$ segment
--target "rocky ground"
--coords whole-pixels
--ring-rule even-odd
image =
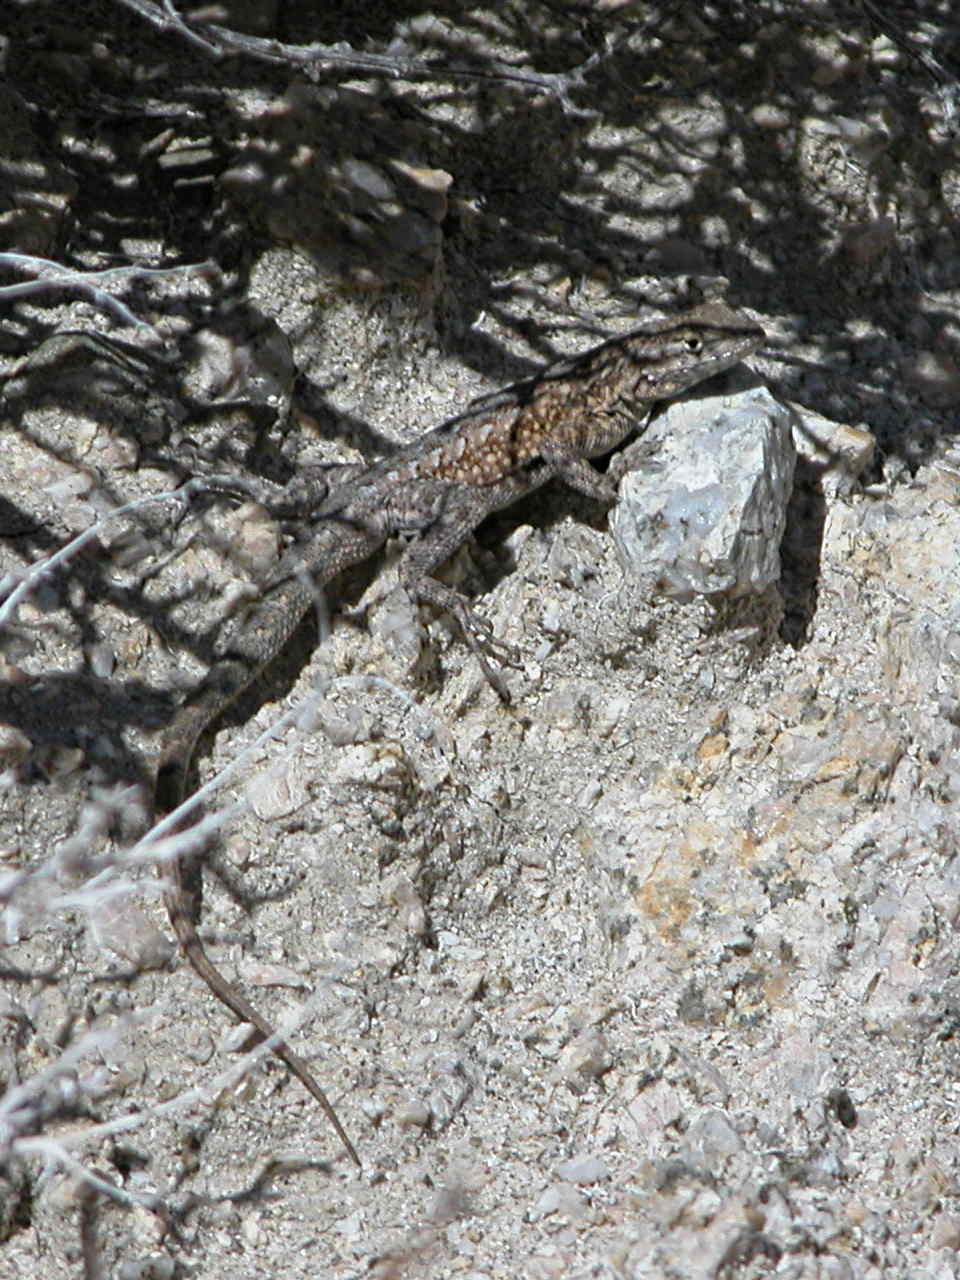
[[[0,881],[5,923],[0,961],[0,1272],[21,1276],[189,1277],[947,1277],[960,1274],[958,1010],[960,575],[957,66],[948,5],[907,5],[897,20],[858,4],[393,6],[221,6],[224,25],[293,46],[317,40],[340,51],[315,83],[256,40],[221,58],[134,0],[83,6],[19,5],[9,21],[0,108],[0,248],[91,271],[132,265],[189,270],[100,281],[127,309],[76,283],[1,298],[0,600],[79,533],[89,539],[9,609],[0,643]],[[201,931],[213,957],[290,1036],[330,1093],[365,1165],[357,1175],[312,1100],[279,1062],[259,1054],[176,953],[141,835],[156,735],[204,671],[216,625],[290,533],[255,502],[219,495],[184,506],[165,496],[202,470],[283,483],[312,464],[375,458],[542,363],[719,290],[763,323],[769,342],[744,370],[690,398],[681,422],[711,421],[765,385],[798,450],[774,584],[753,595],[664,599],[622,565],[606,512],[557,484],[488,523],[444,571],[522,656],[503,706],[447,618],[411,610],[383,560],[351,578],[277,663],[202,745],[198,782],[234,765],[205,811],[220,828],[207,863]],[[0,286],[36,279],[39,268],[0,258]],[[375,75],[357,60],[372,53],[401,60],[402,76]]]

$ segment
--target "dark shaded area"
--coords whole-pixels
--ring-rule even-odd
[[[116,327],[107,337],[57,332],[38,295],[4,313],[0,344],[25,360],[3,386],[3,412],[26,434],[28,410],[68,408],[108,427],[139,467],[155,465],[184,478],[207,470],[290,481],[292,426],[265,403],[237,400],[228,420],[180,383],[190,334],[265,324],[248,299],[251,268],[266,245],[291,240],[346,287],[436,291],[436,335],[447,351],[496,382],[520,378],[557,354],[550,325],[528,319],[524,295],[600,274],[611,299],[631,315],[660,300],[663,281],[682,296],[690,274],[727,277],[732,301],[779,315],[819,338],[825,369],[846,369],[840,401],[824,377],[815,407],[827,416],[877,425],[885,449],[919,463],[933,444],[932,417],[907,436],[915,398],[895,362],[878,356],[877,332],[909,336],[919,295],[901,259],[850,281],[850,265],[802,176],[803,121],[775,111],[782,54],[782,12],[775,3],[627,7],[608,13],[588,4],[519,6],[496,16],[456,4],[285,4],[250,16],[252,38],[215,57],[174,23],[149,20],[160,10],[104,0],[73,12],[51,1],[8,9],[5,162],[0,190],[0,248],[44,254],[64,266],[127,265],[137,243],[157,241],[163,266],[213,262],[219,280],[184,277],[175,289],[145,278],[132,281],[122,297],[137,316],[178,318],[183,336],[148,350]],[[844,125],[876,100],[894,104],[900,128],[865,157],[877,197],[893,202],[902,184],[932,188],[949,161],[949,144],[915,146],[928,133],[918,113],[916,88],[952,83],[957,44],[934,3],[903,8],[826,4],[804,6],[804,39],[791,46],[792,110]],[[171,713],[170,696],[81,672],[52,675],[26,705],[13,688],[2,691],[0,711],[45,738],[73,741],[58,713],[154,728]],[[198,634],[170,621],[179,597],[147,601],[138,587],[119,590],[96,552],[71,562],[68,608],[85,654],[99,642],[88,602],[108,599],[131,618],[149,623],[171,648],[209,659],[217,627]],[[825,505],[814,475],[799,474],[784,545],[785,640],[800,646],[815,615]],[[333,407],[328,388],[301,373],[292,396],[320,439],[350,442],[370,458],[390,451],[382,425]],[[886,34],[903,58],[899,77],[871,65],[827,79],[814,42],[838,27],[861,30],[864,44]],[[0,533],[27,564],[63,545],[67,532],[38,525],[13,491],[0,494]],[[940,293],[960,283],[960,254],[933,224],[914,230],[912,249]],[[726,130],[693,156],[670,114],[720,103]],[[122,475],[98,472],[74,440],[42,445],[95,480],[109,503],[123,504]],[[263,36],[294,46],[315,42],[356,56],[357,66],[284,60],[282,47],[264,57]],[[780,394],[817,391],[816,368],[792,359],[782,364]],[[145,510],[141,527],[162,556],[173,534],[168,512]],[[362,58],[374,54],[420,70],[406,79],[363,71]],[[643,234],[667,207],[684,248]],[[926,297],[922,324],[930,331],[953,320]],[[483,313],[516,342],[496,341],[475,326]],[[536,496],[529,508],[549,520],[554,502]],[[605,180],[626,170],[637,173],[634,187]],[[577,496],[564,495],[587,520],[596,514]],[[23,277],[0,266],[0,283]],[[134,763],[120,752],[118,777]],[[216,29],[195,28],[215,46]],[[956,429],[945,411],[941,432]]]

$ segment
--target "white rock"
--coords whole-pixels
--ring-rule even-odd
[[[603,1160],[598,1157],[584,1157],[567,1161],[561,1164],[557,1170],[558,1175],[566,1181],[580,1185],[592,1185],[610,1177],[610,1172]]]
[[[733,596],[761,593],[780,576],[779,552],[793,480],[796,453],[792,433],[792,414],[762,387],[732,397],[672,403],[643,436],[646,447],[654,449],[654,461],[625,475],[610,525],[625,569],[653,593],[686,601],[696,594]]]

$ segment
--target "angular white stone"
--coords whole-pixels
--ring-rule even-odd
[[[610,524],[625,570],[655,593],[685,601],[698,594],[716,597],[761,593],[780,576],[779,548],[792,486],[796,454],[792,433],[793,415],[762,387],[731,396],[671,403],[644,434],[645,452],[653,450],[651,460],[625,476]]]

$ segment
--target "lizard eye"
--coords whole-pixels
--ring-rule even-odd
[[[690,335],[685,340],[685,344],[688,351],[692,354],[699,354],[703,345],[700,335]]]

